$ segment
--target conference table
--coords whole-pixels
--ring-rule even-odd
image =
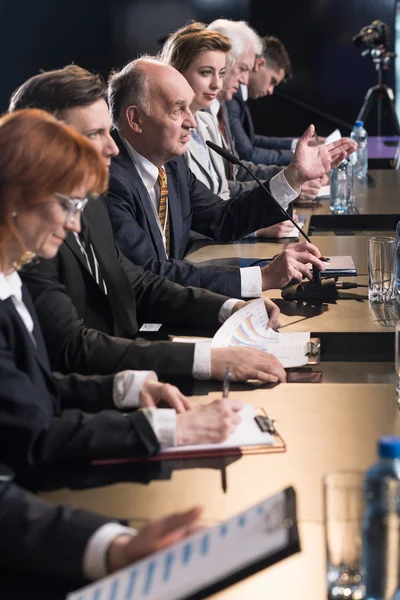
[[[339,469],[364,470],[376,460],[376,440],[383,434],[400,434],[394,372],[394,327],[400,316],[398,301],[380,305],[368,302],[366,286],[351,290],[341,290],[335,303],[291,303],[282,299],[280,290],[269,290],[266,294],[281,306],[281,331],[308,331],[321,338],[321,361],[319,365],[295,371],[292,382],[276,385],[269,385],[253,382],[232,385],[230,396],[264,409],[270,417],[277,420],[279,432],[287,446],[285,452],[206,459],[196,459],[100,466],[75,465],[56,474],[43,485],[41,495],[55,502],[67,502],[73,506],[95,510],[138,526],[167,513],[197,505],[203,505],[201,525],[210,526],[291,485],[296,491],[301,552],[211,597],[215,600],[233,600],[274,598],[326,599],[322,485],[322,478],[326,472]],[[245,240],[241,243],[222,244],[206,241],[194,245],[186,259],[196,264],[238,265],[241,259],[272,257],[289,241]],[[367,236],[356,231],[356,235],[313,235],[313,241],[324,255],[352,255],[357,268],[358,277],[345,279],[367,286]],[[394,209],[392,194],[400,181],[397,172],[384,171],[373,174],[386,192],[381,197],[382,211]],[[218,384],[199,382],[192,388],[192,402],[205,403],[221,396]],[[367,190],[362,206],[373,207],[373,196],[378,190]],[[324,208],[303,208],[298,210],[309,218]],[[319,371],[322,377],[312,377]]]

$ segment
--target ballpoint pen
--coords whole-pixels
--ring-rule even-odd
[[[226,369],[226,373],[223,381],[222,390],[222,397],[224,398],[228,398],[229,396],[230,384],[232,375],[232,371],[229,367]]]

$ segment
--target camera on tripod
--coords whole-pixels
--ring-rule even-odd
[[[389,36],[389,28],[387,24],[380,20],[374,20],[371,24],[364,27],[351,39],[357,48],[364,46],[368,47],[362,53],[369,53],[372,48],[381,46],[385,47],[387,45]]]
[[[361,55],[364,57],[370,55],[375,66],[378,76],[378,84],[368,89],[363,105],[358,115],[357,120],[365,122],[372,108],[376,105],[377,111],[377,118],[376,133],[378,136],[383,134],[387,128],[386,134],[400,135],[400,127],[394,107],[394,97],[393,90],[384,83],[384,74],[389,68],[391,64],[391,60],[395,57],[395,53],[388,50],[390,29],[387,24],[380,20],[375,20],[371,24],[364,27],[352,39],[355,46],[362,49]]]

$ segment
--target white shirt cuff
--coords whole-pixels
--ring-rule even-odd
[[[294,138],[291,143],[291,149],[292,153],[295,153],[297,145],[299,141],[299,138]]]
[[[102,526],[92,534],[87,543],[85,548],[82,567],[84,576],[90,580],[98,579],[104,577],[108,574],[107,567],[107,555],[109,547],[114,540],[121,535],[127,535],[136,536],[138,532],[134,529],[122,525],[118,523],[109,522]]]
[[[262,278],[261,271],[260,267],[248,267],[240,269],[241,277],[241,294],[243,298],[251,298],[260,297],[262,294]]]
[[[271,179],[269,183],[270,191],[275,200],[286,210],[289,204],[293,201],[298,197],[299,193],[292,188],[287,181],[283,170],[276,175]]]
[[[195,347],[194,354],[192,374],[194,379],[202,379],[207,380],[211,378],[211,341],[201,341],[195,343]]]
[[[136,408],[140,406],[140,393],[145,381],[148,380],[158,381],[158,377],[154,371],[139,371],[127,370],[118,373],[115,375],[113,385],[113,399],[115,406],[119,409]]]
[[[221,307],[219,312],[218,319],[220,324],[223,324],[231,315],[233,307],[239,302],[242,302],[242,300],[233,298],[231,298],[224,302],[224,303]],[[244,269],[240,269],[241,272]]]
[[[142,409],[142,411],[149,422],[160,444],[161,448],[165,447],[176,446],[176,434],[177,414],[174,409],[161,409],[153,407],[147,407]]]

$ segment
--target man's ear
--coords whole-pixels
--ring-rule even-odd
[[[136,106],[132,105],[127,108],[125,112],[127,123],[131,130],[136,133],[142,133],[142,118],[140,113],[140,109]]]
[[[261,67],[266,65],[266,61],[264,57],[256,57],[253,69],[254,72],[258,72],[259,71]]]

